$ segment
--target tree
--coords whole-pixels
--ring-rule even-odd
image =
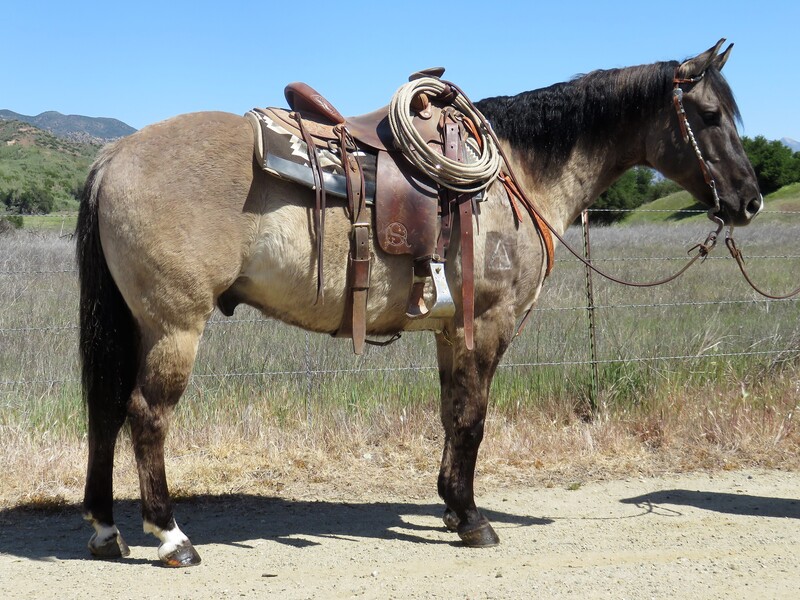
[[[762,136],[757,136],[753,139],[745,137],[742,140],[743,146],[755,171],[761,193],[768,194],[775,191],[781,187],[800,180],[800,153],[793,153],[792,150],[779,141],[769,141]]]
[[[55,198],[52,192],[39,186],[34,185],[24,189],[14,189],[6,191],[0,198],[8,211],[15,214],[46,214],[52,211],[55,205]]]
[[[636,167],[627,171],[601,195],[594,205],[594,209],[601,209],[597,212],[592,214],[593,221],[605,224],[613,223],[623,218],[628,211],[632,210],[653,199],[653,184],[654,174],[651,169],[643,167]]]

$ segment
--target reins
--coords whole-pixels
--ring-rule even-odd
[[[724,222],[715,214],[719,209],[719,200],[716,190],[716,184],[703,158],[683,109],[681,83],[698,81],[702,76],[692,80],[674,79],[675,88],[679,93],[674,94],[676,108],[684,137],[687,141],[691,140],[705,178],[712,190],[715,200],[715,206],[708,211],[708,217],[717,224],[717,228],[709,233],[704,242],[700,243],[689,249],[688,253],[698,250],[696,254],[677,272],[665,278],[650,282],[635,282],[627,281],[611,275],[598,268],[569,245],[561,234],[555,229],[518,185],[508,185],[507,180],[518,181],[507,157],[493,129],[486,123],[486,128],[498,147],[508,173],[507,179],[501,172],[501,179],[505,184],[510,196],[516,195],[537,223],[543,224],[559,241],[568,251],[587,267],[606,279],[625,286],[642,288],[659,286],[673,281],[678,278],[692,266],[698,259],[705,259],[716,244],[718,237],[724,226]]]
[[[562,235],[550,223],[517,183],[517,179],[510,162],[494,130],[473,104],[456,85],[447,82],[479,117],[478,121],[487,134],[491,137],[504,163],[504,170],[497,176],[504,185],[516,215],[520,218],[515,203],[515,198],[525,207],[537,226],[548,251],[548,264],[546,273],[548,276],[552,268],[552,244],[546,234],[548,230],[576,258],[587,267],[599,275],[617,284],[639,288],[653,287],[669,283],[677,279],[699,260],[704,260],[716,245],[719,235],[725,226],[724,222],[717,214],[720,210],[720,201],[715,180],[703,155],[690,124],[683,103],[683,93],[682,84],[693,84],[702,80],[706,71],[693,78],[679,78],[677,68],[673,81],[673,102],[684,142],[691,144],[705,181],[711,190],[714,204],[707,212],[708,218],[718,226],[707,235],[704,241],[689,249],[688,253],[696,252],[683,267],[673,274],[657,281],[647,282],[631,282],[611,275],[598,268],[569,245]],[[800,287],[785,295],[772,295],[761,290],[751,279],[745,269],[743,256],[732,236],[732,225],[726,233],[726,246],[748,284],[758,293],[767,298],[778,300],[787,299],[800,293]],[[529,310],[516,332],[518,336],[529,314]]]
[[[754,291],[767,298],[774,300],[783,300],[788,299],[800,293],[800,286],[788,294],[782,295],[776,295],[770,294],[760,289],[750,278],[744,266],[744,256],[738,248],[732,236],[732,228],[730,228],[725,241],[727,247],[731,255],[735,260],[744,278]]]

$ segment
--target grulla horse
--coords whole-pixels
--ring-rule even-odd
[[[128,421],[139,476],[144,529],[160,539],[159,558],[168,566],[199,564],[200,556],[175,521],[165,471],[164,446],[171,414],[188,384],[205,325],[223,295],[259,309],[265,315],[313,332],[336,333],[345,312],[346,271],[351,223],[344,206],[331,202],[326,210],[324,302],[317,302],[317,264],[312,222],[313,190],[266,174],[253,159],[254,131],[244,117],[215,111],[181,115],[147,127],[106,147],[91,168],[80,209],[76,234],[80,282],[80,345],[83,389],[88,411],[88,464],[83,511],[95,530],[88,545],[93,555],[110,559],[130,552],[114,522],[112,484],[115,445],[122,425]],[[556,233],[561,233],[623,173],[637,164],[652,167],[688,190],[722,224],[745,225],[763,205],[754,174],[737,133],[738,108],[721,72],[731,48],[720,53],[721,42],[690,60],[597,71],[548,88],[475,102],[496,134],[516,181]],[[437,489],[445,504],[445,522],[469,547],[498,544],[498,536],[474,503],[473,482],[493,375],[516,330],[517,320],[535,304],[548,266],[544,241],[532,219],[519,219],[502,184],[494,182],[485,193],[474,238],[474,349],[465,344],[459,297],[455,316],[445,320],[435,334],[441,389],[441,421],[446,434]],[[367,307],[367,333],[374,336],[394,334],[409,327],[406,311],[412,258],[385,254],[373,242],[371,282]],[[448,255],[446,276],[452,287],[460,289],[460,262]],[[490,256],[500,245],[508,258],[499,265]]]

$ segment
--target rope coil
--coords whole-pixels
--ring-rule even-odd
[[[412,101],[421,94],[435,97],[456,88],[435,77],[422,77],[400,87],[391,99],[389,110],[389,122],[394,139],[408,160],[437,183],[442,186],[460,193],[472,193],[481,191],[490,185],[498,176],[502,162],[496,145],[493,139],[486,131],[485,118],[461,93],[456,93],[452,105],[475,124],[480,139],[476,141],[472,148],[477,156],[475,162],[460,162],[446,157],[432,149],[414,126],[413,119]]]

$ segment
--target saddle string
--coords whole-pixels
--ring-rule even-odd
[[[324,303],[324,283],[323,260],[324,235],[326,200],[326,192],[320,164],[315,143],[308,131],[299,112],[294,112],[290,114],[296,121],[303,140],[307,147],[307,152],[314,182],[315,196],[315,204],[313,216],[316,238],[317,266],[317,290],[315,303]]]

